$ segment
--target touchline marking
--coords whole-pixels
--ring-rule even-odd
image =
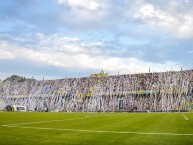
[[[183,114],[182,115],[186,120],[190,120]]]
[[[86,117],[78,118],[65,119],[61,120],[54,120],[44,121],[30,122],[19,123],[13,124],[1,125],[4,126],[15,126],[19,125],[32,124],[46,123],[51,122],[59,122],[71,120],[77,120],[84,119],[93,118],[97,118],[95,117],[87,116],[86,114]],[[97,117],[102,117],[100,116],[99,116]]]
[[[90,130],[74,129],[69,129],[53,128],[47,128],[31,127],[27,127],[17,126],[7,125],[3,125],[1,126],[8,127],[18,128],[31,129],[46,130],[51,130],[66,131],[82,132],[100,133],[105,133],[120,134],[132,134],[147,135],[166,135],[170,136],[168,135],[173,136],[193,136],[193,134],[185,134],[169,133],[162,133],[148,132],[150,133],[146,132],[133,132],[117,131],[109,131],[105,130],[107,131],[103,130]]]
[[[89,118],[90,117],[86,117],[82,118],[75,118],[69,119],[57,120],[43,121],[33,122],[21,123],[13,124],[1,125],[4,126],[14,126],[17,125],[15,126],[20,125],[24,124],[22,125],[27,124],[37,124],[41,123],[54,122],[59,122],[71,120],[77,120]]]

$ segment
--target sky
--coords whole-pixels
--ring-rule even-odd
[[[98,73],[102,70],[110,75],[124,74],[143,73],[152,72],[160,72],[174,70],[189,69],[193,69],[193,0],[0,0],[0,79],[4,79],[9,76],[13,75],[17,75],[39,79],[56,79],[70,77],[79,77],[88,76],[93,73]]]

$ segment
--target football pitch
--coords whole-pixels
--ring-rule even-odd
[[[70,145],[193,145],[193,113],[50,113],[20,112],[0,112],[0,145]]]

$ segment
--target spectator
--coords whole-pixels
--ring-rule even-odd
[[[68,78],[57,80],[43,80],[27,79],[23,77],[16,76],[12,76],[0,82],[0,111],[8,104],[15,105],[23,105],[30,110],[41,111],[45,110],[58,111],[89,111],[93,112],[100,111],[144,111],[148,110],[153,111],[165,111],[191,109],[191,104],[193,101],[193,70],[189,70],[185,71],[178,71],[180,72],[173,71],[157,73],[149,73],[139,74],[123,75],[100,77],[74,78]]]

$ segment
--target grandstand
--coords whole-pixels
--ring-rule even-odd
[[[32,111],[75,112],[145,112],[149,111],[154,112],[186,111],[191,111],[193,108],[193,70],[186,70],[182,71],[174,71],[155,73],[132,74],[109,76],[107,74],[103,75],[91,75],[90,77],[78,78],[69,78],[53,80],[43,80],[27,79],[24,77],[14,75],[0,82],[0,110],[4,109],[6,105],[19,105],[26,106],[27,110]]]

